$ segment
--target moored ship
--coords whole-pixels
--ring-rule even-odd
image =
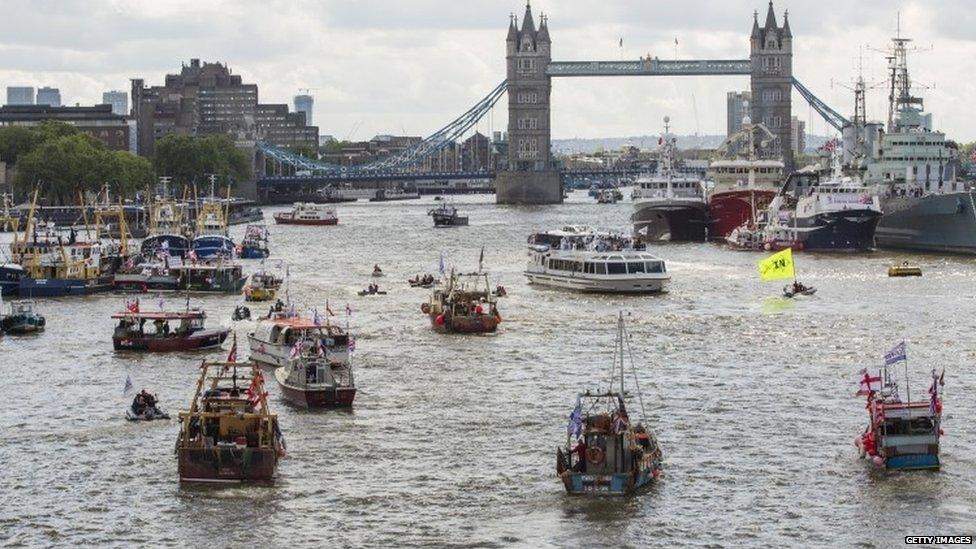
[[[865,183],[878,186],[884,212],[877,229],[876,240],[879,247],[925,251],[976,254],[976,193],[971,186],[957,178],[957,147],[941,132],[932,130],[932,114],[924,114],[922,98],[912,95],[907,63],[907,38],[893,38],[893,48],[889,53],[891,91],[887,132],[873,136],[879,147],[866,155]]]
[[[660,156],[655,174],[638,176],[632,196],[635,204],[631,218],[635,237],[644,242],[665,240],[676,241],[704,241],[707,233],[707,210],[702,182],[694,176],[677,173],[676,140],[669,132],[669,118],[665,116],[665,130],[659,141]]]
[[[610,293],[655,293],[663,291],[670,280],[664,260],[647,252],[644,245],[627,236],[603,233],[584,227],[567,226],[562,229],[533,234],[529,239],[529,261],[524,273],[530,283],[585,292]]]
[[[770,145],[776,138],[763,124],[751,124],[747,118],[743,125],[743,130],[728,137],[718,148],[718,152],[725,156],[710,162],[708,173],[714,184],[708,198],[709,222],[709,238],[724,239],[743,224],[754,229],[758,213],[767,208],[782,186],[784,178],[784,163],[780,160],[768,157],[773,149]],[[761,134],[760,139],[756,140],[757,133]]]
[[[200,367],[200,374],[189,410],[179,412],[180,430],[176,446],[180,482],[205,483],[269,483],[273,481],[279,459],[285,455],[285,446],[277,416],[269,411],[263,375],[256,364],[239,365],[234,359],[227,362],[204,361]]]

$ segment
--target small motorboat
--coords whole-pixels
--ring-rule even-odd
[[[899,277],[922,276],[922,271],[919,265],[913,264],[908,261],[905,261],[898,265],[893,265],[888,268],[888,277]]]
[[[46,319],[36,311],[36,303],[32,301],[15,301],[10,303],[8,311],[4,314],[2,298],[0,298],[0,333],[4,332],[12,334],[27,334],[40,332],[45,329]]]
[[[247,306],[241,305],[236,307],[232,315],[232,321],[251,320],[251,311]]]
[[[817,290],[813,287],[807,287],[797,282],[792,285],[784,286],[783,293],[786,298],[792,298],[798,295],[811,296],[815,294]]]
[[[156,396],[144,390],[136,395],[132,403],[125,413],[126,419],[130,421],[148,421],[164,419],[170,419],[169,415],[157,406],[158,400]]]
[[[274,301],[277,296],[277,292],[283,284],[283,279],[272,274],[262,271],[258,271],[251,275],[249,283],[243,287],[243,291],[246,301],[258,302],[265,301]]]
[[[464,226],[468,225],[468,217],[459,215],[457,208],[447,203],[443,203],[436,208],[431,209],[426,213],[433,218],[435,227],[443,227]]]
[[[384,274],[382,270],[378,265],[374,265],[374,267],[371,276],[374,277],[382,277],[385,275]]]
[[[356,293],[360,296],[387,295],[388,292],[379,290],[377,285],[371,285],[366,289],[362,290]]]
[[[291,403],[308,408],[347,407],[352,406],[356,392],[348,350],[344,344],[341,348],[334,345],[329,348],[319,347],[319,354],[315,355],[315,345],[302,345],[307,351],[292,359],[283,367],[275,370],[274,375],[281,388],[282,396]]]
[[[245,235],[238,249],[238,256],[243,259],[263,259],[269,257],[270,253],[268,246],[269,234],[267,226],[263,225],[248,225],[245,231]]]
[[[408,279],[409,286],[413,288],[423,288],[427,289],[431,288],[440,282],[432,275],[426,274],[421,276],[419,274],[416,278]]]

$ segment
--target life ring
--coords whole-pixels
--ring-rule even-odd
[[[596,465],[603,463],[605,458],[605,454],[603,449],[598,447],[591,447],[586,450],[586,458],[589,463]]]
[[[429,314],[430,310],[430,305],[427,303],[422,303],[420,308],[423,314]]]

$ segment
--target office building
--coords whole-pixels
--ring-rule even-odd
[[[734,134],[742,129],[742,122],[745,117],[749,116],[750,110],[751,92],[747,91],[741,92],[727,92],[727,136]]]
[[[128,94],[123,91],[113,90],[111,91],[107,91],[102,94],[102,103],[112,105],[112,113],[120,115],[129,115],[129,109]]]
[[[7,86],[7,96],[6,105],[34,105],[35,103],[34,87],[12,86]]]
[[[313,110],[314,98],[310,95],[304,94],[302,95],[298,95],[294,97],[294,111],[304,113],[305,115],[305,121],[306,125],[313,125]]]
[[[61,94],[58,88],[46,87],[40,87],[37,91],[35,104],[56,107],[62,106]]]

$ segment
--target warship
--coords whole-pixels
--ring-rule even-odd
[[[855,116],[855,127],[845,133],[845,149],[849,142],[856,151],[854,161],[859,163],[866,185],[874,186],[881,199],[883,214],[876,230],[876,246],[884,248],[909,249],[923,251],[976,254],[976,197],[970,185],[957,179],[957,144],[947,140],[944,133],[932,130],[932,115],[924,112],[922,98],[912,95],[912,86],[907,67],[908,40],[898,34],[887,54],[889,65],[889,111],[886,131],[878,124],[863,124],[863,114]]]

